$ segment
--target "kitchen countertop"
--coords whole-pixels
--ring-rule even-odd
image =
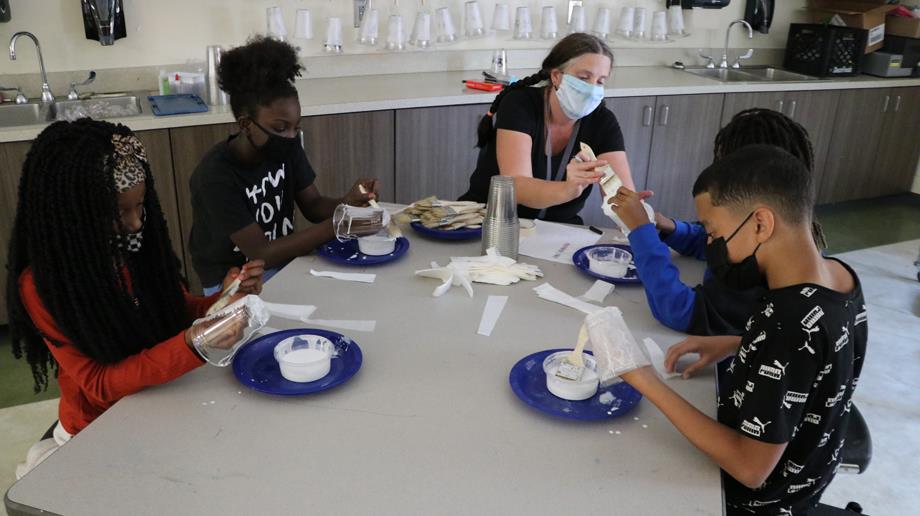
[[[298,80],[297,84],[304,116],[308,116],[399,109],[490,103],[497,94],[467,89],[460,83],[464,79],[478,79],[478,72],[472,71],[417,73]],[[619,97],[721,93],[822,90],[920,86],[920,78],[886,79],[868,76],[801,82],[738,82],[724,83],[666,67],[624,67],[615,69],[606,89],[606,97]],[[226,123],[234,121],[229,106],[216,106],[206,113],[160,117],[145,113],[139,116],[113,120],[122,122],[136,130],[147,130]],[[45,124],[0,128],[0,142],[31,140],[44,128]],[[528,71],[518,70],[516,75],[523,76]]]

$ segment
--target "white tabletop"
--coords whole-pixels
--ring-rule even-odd
[[[230,368],[202,367],[171,383],[123,399],[6,493],[10,514],[48,512],[68,515],[149,514],[568,514],[720,515],[724,511],[719,469],[675,430],[656,408],[644,399],[627,417],[592,423],[562,420],[543,415],[520,402],[509,388],[508,373],[517,360],[535,351],[572,345],[584,314],[538,298],[532,290],[540,281],[504,287],[476,284],[473,299],[457,286],[439,299],[430,296],[438,281],[412,275],[435,259],[444,264],[450,256],[479,255],[479,242],[455,243],[427,240],[408,230],[412,248],[400,261],[363,270],[378,273],[375,284],[361,284],[309,276],[309,269],[359,271],[336,266],[315,255],[296,259],[265,286],[264,300],[318,305],[314,318],[377,320],[374,333],[347,332],[365,353],[362,369],[347,383],[328,392],[287,399],[258,393],[238,384]],[[606,302],[620,307],[636,338],[650,336],[666,348],[682,337],[653,321],[640,286],[618,286]],[[575,296],[584,293],[594,282],[572,266],[521,257],[521,261],[539,265],[552,285]],[[715,381],[711,370],[690,380],[670,379],[671,386],[706,414],[715,415]],[[510,296],[491,338],[476,334],[485,301],[490,294]],[[677,259],[684,280],[694,285],[702,276],[702,263]],[[273,318],[268,324],[278,328],[298,327],[295,323]]]

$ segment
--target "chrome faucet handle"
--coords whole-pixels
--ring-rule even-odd
[[[733,69],[737,69],[741,68],[741,60],[747,60],[752,58],[754,53],[754,48],[749,48],[745,54],[737,56],[734,62],[731,66]]]
[[[24,104],[28,103],[28,98],[25,96],[20,87],[7,87],[0,85],[0,92],[5,91],[16,91],[17,93],[15,100],[15,104]]]
[[[91,83],[95,80],[96,76],[96,72],[93,70],[91,70],[87,79],[82,82],[78,83],[71,81],[70,84],[70,89],[66,97],[70,100],[75,100],[79,99],[80,93],[75,89],[79,86],[83,86],[87,85]]]
[[[698,56],[702,58],[707,60],[706,68],[715,68],[714,60],[712,56],[704,54],[702,50],[703,49],[698,49]]]

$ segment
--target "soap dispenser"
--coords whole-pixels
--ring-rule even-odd
[[[104,46],[114,45],[115,40],[126,37],[123,0],[81,0],[82,11],[85,35],[87,39],[99,41]]]

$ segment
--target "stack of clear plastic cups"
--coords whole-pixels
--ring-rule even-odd
[[[518,256],[519,234],[519,224],[513,177],[496,175],[491,178],[487,207],[482,229],[482,253],[485,254],[487,249],[495,247],[502,256],[517,260]]]

